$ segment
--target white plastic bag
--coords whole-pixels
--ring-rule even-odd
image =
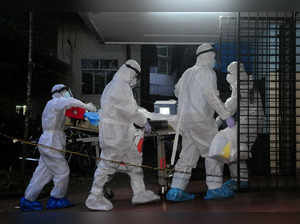
[[[218,132],[214,138],[210,146],[208,157],[212,158],[227,164],[233,162],[237,160],[237,127],[236,125],[232,128],[227,127],[227,128]]]

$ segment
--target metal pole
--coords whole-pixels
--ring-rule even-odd
[[[296,124],[297,120],[296,115],[297,114],[296,107],[297,92],[296,91],[297,87],[296,82],[297,78],[296,77],[297,72],[296,65],[297,46],[296,27],[296,12],[293,11],[292,17],[291,36],[291,42],[290,46],[291,50],[290,57],[292,58],[291,63],[291,70],[292,76],[290,79],[290,84],[292,88],[291,95],[292,99],[293,99],[291,107],[292,107],[292,119],[290,119],[290,123],[291,127],[293,130],[291,135],[292,139],[292,145],[293,153],[292,155],[294,156],[293,161],[293,172],[296,181],[297,175],[297,133],[297,129]]]
[[[237,172],[238,192],[240,189],[240,12],[238,12],[237,17],[237,21],[236,40],[237,46],[236,51],[237,49],[237,60],[238,62],[237,77],[237,115],[238,113],[237,120],[238,125],[237,132]]]
[[[33,69],[32,54],[32,37],[33,17],[33,12],[29,11],[28,15],[29,19],[28,32],[28,61],[27,65],[28,69],[27,77],[26,104],[27,108],[26,110],[25,119],[24,136],[25,140],[27,140],[29,136],[29,124],[31,116],[31,109],[32,111],[31,104],[31,85]],[[23,145],[22,150],[22,166],[21,164],[23,177],[24,177],[25,171],[25,160],[24,156],[26,148],[26,145]]]

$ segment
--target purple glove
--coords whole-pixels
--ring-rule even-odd
[[[147,120],[147,123],[145,125],[145,129],[144,129],[146,134],[150,134],[152,130],[151,127],[151,126]]]
[[[235,124],[235,122],[233,118],[233,117],[230,116],[227,120],[226,118],[226,123],[228,127],[232,128]]]

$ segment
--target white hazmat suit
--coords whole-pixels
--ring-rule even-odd
[[[217,126],[214,117],[214,113],[217,112],[223,120],[230,118],[230,113],[225,108],[224,103],[220,100],[217,88],[217,82],[216,75],[213,69],[215,62],[215,53],[213,48],[209,43],[204,43],[198,47],[196,52],[197,56],[196,64],[185,71],[175,87],[175,94],[178,98],[178,117],[180,128],[180,132],[182,136],[182,148],[179,159],[176,164],[174,176],[173,176],[171,188],[184,190],[189,182],[191,174],[192,168],[196,168],[198,160],[200,156],[206,157],[212,140],[217,132]],[[209,158],[207,158],[205,162],[206,169],[210,169]],[[167,200],[172,200],[172,197],[168,197],[169,191],[167,195]],[[207,180],[211,180],[209,176]]]
[[[38,143],[44,145],[56,148],[61,150],[65,149],[66,141],[66,137],[64,132],[65,116],[65,111],[72,107],[81,107],[91,111],[97,111],[93,104],[86,104],[70,96],[67,91],[63,90],[67,87],[62,84],[57,84],[51,89],[52,99],[47,102],[42,114],[42,126],[43,132]],[[39,146],[40,157],[38,165],[25,192],[25,199],[31,201],[35,201],[43,188],[46,184],[53,180],[54,186],[51,192],[51,197],[59,199],[65,197],[68,186],[70,170],[64,154],[65,153],[57,151],[41,146]]]
[[[137,152],[136,137],[140,135],[134,125],[144,128],[147,124],[147,120],[143,113],[138,111],[138,106],[133,96],[132,89],[137,83],[137,76],[141,70],[139,64],[133,60],[129,60],[123,64],[114,76],[113,80],[106,86],[101,97],[101,122],[99,125],[99,139],[101,150],[101,158],[108,160],[121,161],[125,163],[131,163],[139,165],[142,163],[142,154]],[[125,167],[119,164],[101,160],[95,172],[93,184],[89,195],[85,203],[88,208],[92,210],[111,210],[113,207],[112,203],[103,196],[103,187],[111,178],[115,172],[127,172],[130,177],[130,182],[133,193],[132,203],[137,204],[160,200],[159,196],[150,191],[146,191],[143,179],[143,170],[139,167],[129,166]]]
[[[261,132],[263,121],[264,116],[262,104],[259,92],[253,89],[253,81],[251,75],[249,78],[246,72],[242,63],[240,63],[240,180],[244,187],[247,187],[248,177],[248,172],[247,165],[245,160],[251,156],[250,150],[256,140],[257,134]],[[232,115],[236,113],[237,109],[237,84],[238,62],[233,62],[228,65],[227,69],[229,73],[226,78],[231,87],[232,91],[231,97],[226,100],[225,105],[226,109],[231,112]],[[216,187],[217,188],[221,187],[223,180],[223,171],[224,163],[216,160],[211,160],[215,168],[210,171],[210,175],[214,176],[218,179]],[[235,182],[237,179],[237,162],[229,163],[230,174],[231,172],[231,177]],[[217,123],[220,124],[220,119],[219,116],[216,120]],[[250,92],[253,92],[252,97]]]

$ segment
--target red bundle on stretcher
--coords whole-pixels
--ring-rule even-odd
[[[67,110],[66,109],[65,116],[66,116],[70,118],[81,119],[79,120],[84,120],[84,113],[87,111],[83,108],[77,107],[73,107],[71,108]]]

